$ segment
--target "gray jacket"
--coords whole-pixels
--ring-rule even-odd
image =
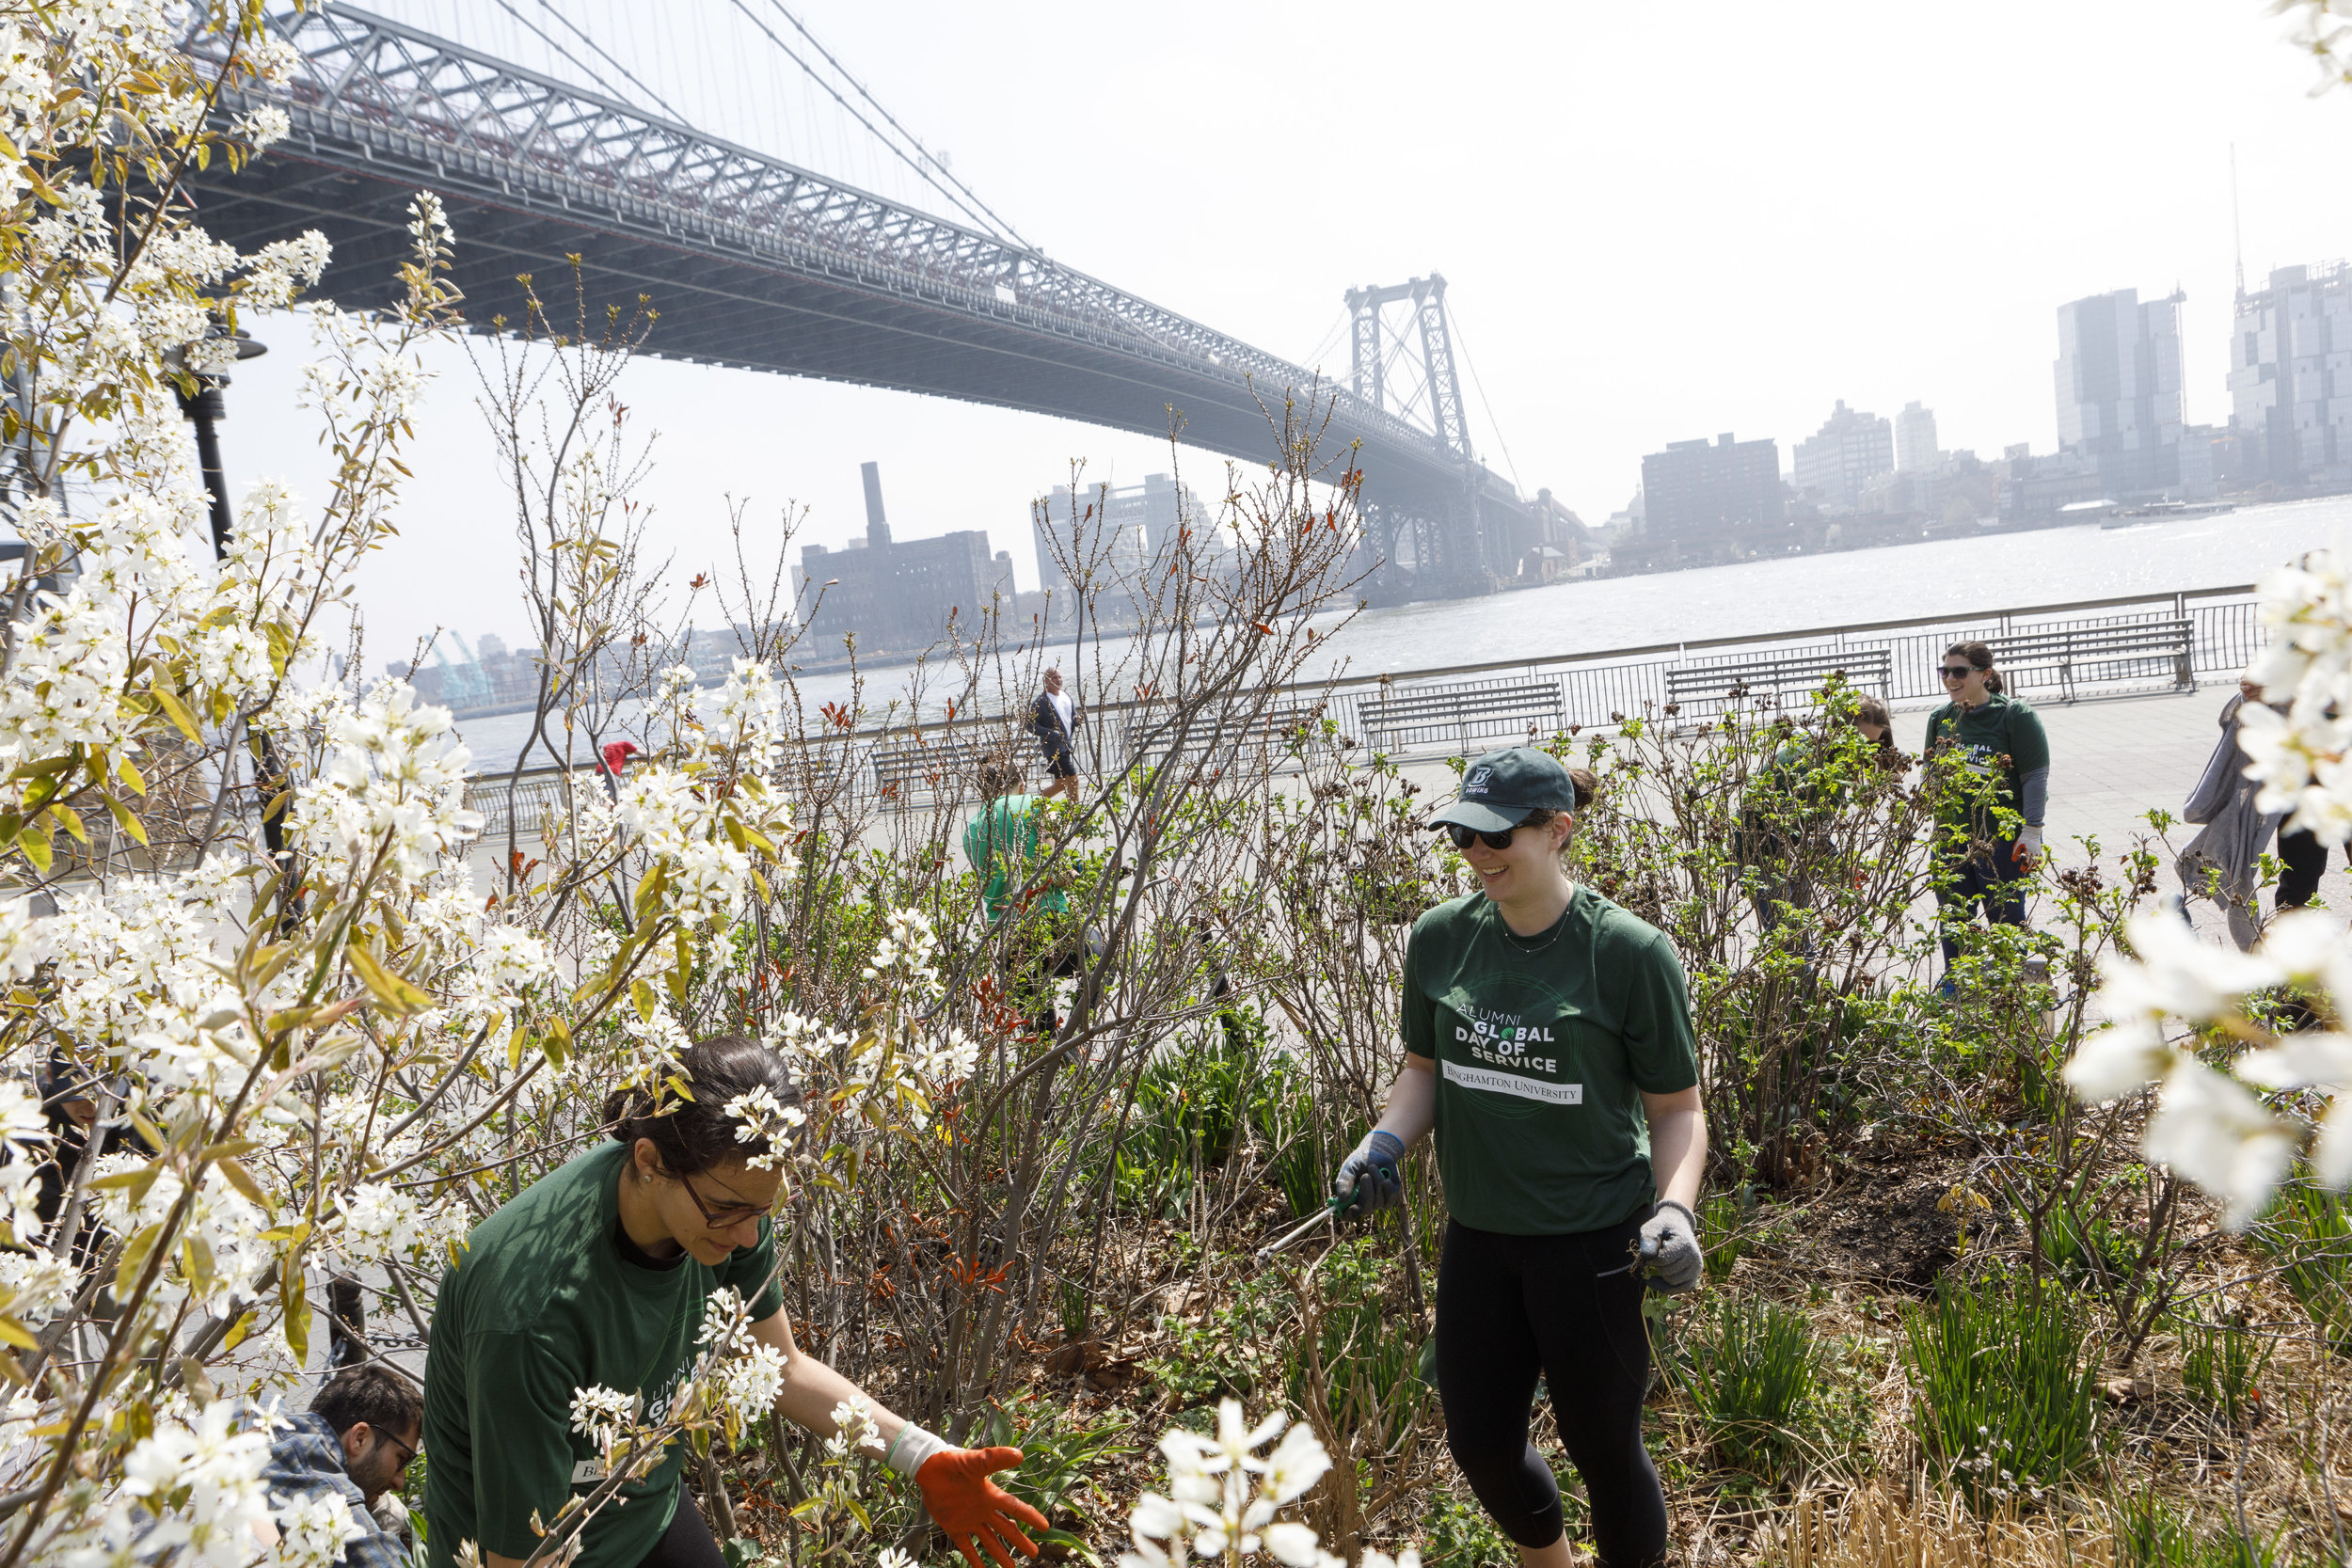
[[[2201,881],[2206,865],[2218,871],[2222,892],[2241,902],[2254,895],[2259,858],[2268,846],[2284,814],[2256,812],[2253,802],[2261,785],[2244,775],[2249,759],[2237,742],[2237,718],[2245,700],[2243,694],[2233,694],[2220,713],[2221,736],[2183,811],[2184,819],[2203,829],[2182,852],[2181,869],[2185,884]]]

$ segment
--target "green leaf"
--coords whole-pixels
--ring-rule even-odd
[[[1043,1532],[1036,1538],[1041,1546],[1049,1544],[1063,1547],[1071,1555],[1080,1558],[1093,1568],[1102,1568],[1102,1559],[1082,1538],[1067,1530],[1053,1528]]]
[[[37,826],[29,825],[19,831],[16,841],[19,847],[39,871],[45,875],[52,869],[53,852],[49,833]]]
[[[403,1017],[428,1009],[433,1006],[431,998],[401,975],[388,970],[361,946],[354,945],[345,948],[345,958],[350,966],[388,1012]]]
[[[88,1185],[94,1190],[127,1189],[130,1204],[135,1208],[141,1203],[160,1172],[160,1163],[151,1163],[137,1169],[93,1180]]]
[[[234,1158],[222,1158],[218,1163],[224,1178],[243,1196],[265,1211],[274,1212],[275,1206],[264,1194],[251,1174]]]
[[[305,1292],[301,1262],[302,1247],[298,1244],[288,1252],[282,1263],[280,1275],[280,1292],[285,1339],[298,1365],[307,1365],[308,1342],[310,1310]]]
[[[162,687],[152,687],[151,693],[175,727],[192,743],[201,745],[201,736],[194,717],[179,697]]]
[[[658,861],[642,878],[633,896],[633,916],[638,923],[642,923],[658,899],[667,881],[667,867]]]
[[[143,847],[150,845],[149,835],[140,819],[122,803],[112,797],[106,796],[105,802],[118,826]]]
[[[155,1222],[136,1232],[125,1246],[119,1261],[114,1291],[118,1300],[128,1300],[134,1285],[148,1259],[162,1237],[164,1227],[162,1222]]]

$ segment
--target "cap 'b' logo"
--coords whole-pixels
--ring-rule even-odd
[[[1468,776],[1462,788],[1462,794],[1466,796],[1482,795],[1487,792],[1492,771],[1491,767],[1482,766],[1472,769]]]

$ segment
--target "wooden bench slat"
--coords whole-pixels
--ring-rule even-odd
[[[2005,671],[2054,673],[2064,701],[2074,701],[2078,667],[2141,663],[2167,658],[2173,664],[2176,686],[2193,685],[2194,626],[2185,618],[2017,633],[1986,640],[1996,667]]]
[[[1668,668],[1665,678],[1668,697],[1676,702],[1728,699],[1733,691],[1769,689],[1775,693],[1789,687],[1813,688],[1828,677],[1841,675],[1851,685],[1886,687],[1892,676],[1892,652],[1883,648],[1858,648],[1695,666]]]

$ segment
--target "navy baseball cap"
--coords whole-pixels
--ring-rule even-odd
[[[1488,752],[1473,760],[1466,770],[1456,801],[1431,818],[1431,826],[1459,825],[1475,831],[1500,832],[1521,823],[1534,810],[1549,809],[1573,815],[1577,808],[1575,786],[1565,767],[1549,753],[1534,747],[1519,746]]]

